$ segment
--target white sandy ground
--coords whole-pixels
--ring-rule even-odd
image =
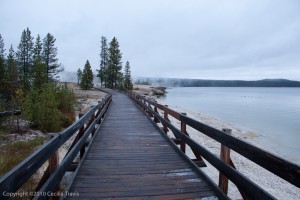
[[[287,200],[300,200],[300,189],[287,182],[242,156],[231,150],[231,158],[235,165],[239,171],[268,192],[278,199]],[[223,128],[228,128],[232,129],[232,135],[240,139],[257,146],[257,139],[255,133],[249,132],[243,132],[229,124],[220,120],[198,113],[193,112],[188,110],[177,107],[169,107],[172,109],[180,113],[187,113],[188,116],[194,119],[209,125],[220,130]],[[207,136],[192,128],[187,125],[187,131],[192,138],[201,145],[205,147],[214,154],[219,157],[220,153],[220,143],[213,140]],[[212,180],[218,183],[219,178],[219,172],[211,165],[205,160],[208,167],[200,168],[210,176]],[[236,188],[234,184],[230,182],[228,196],[233,199],[242,199],[242,198],[239,192]],[[169,116],[171,123],[177,125],[178,128],[180,128],[180,122],[174,118]],[[187,148],[186,154],[191,158],[194,158],[193,154],[190,148]],[[169,137],[174,137],[172,133],[168,133]]]

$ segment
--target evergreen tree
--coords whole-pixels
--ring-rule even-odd
[[[50,83],[45,85],[39,90],[32,90],[26,97],[24,104],[24,115],[26,119],[30,121],[32,125],[37,127],[44,131],[59,131],[62,125],[63,121],[62,122],[63,117],[61,113],[58,108],[58,101],[56,98],[56,91],[52,84]]]
[[[4,87],[6,77],[6,73],[5,60],[5,46],[4,41],[1,34],[0,35],[0,87],[1,93],[5,86]]]
[[[93,74],[89,61],[87,60],[83,70],[82,76],[81,80],[80,85],[81,88],[86,90],[91,88],[92,86],[93,88]]]
[[[97,70],[98,72],[97,76],[100,80],[101,86],[103,85],[103,81],[106,86],[107,80],[106,75],[108,60],[108,55],[107,40],[103,35],[101,38],[101,44],[100,61],[100,70]]]
[[[33,60],[34,64],[42,62],[42,44],[39,33],[38,35],[33,49]]]
[[[7,80],[8,88],[10,88],[12,94],[14,95],[19,86],[19,75],[17,66],[17,62],[15,57],[15,53],[12,44],[9,50],[9,54],[7,58]]]
[[[31,37],[31,33],[28,27],[27,29],[23,31],[21,36],[21,40],[18,46],[17,57],[17,58],[19,65],[20,77],[22,84],[23,88],[25,91],[29,91],[30,89],[31,76],[32,66],[32,61],[33,41],[33,37]]]
[[[78,86],[80,84],[82,77],[82,73],[83,73],[81,69],[79,68],[77,71],[77,72]]]
[[[56,39],[49,32],[43,40],[43,44],[42,57],[43,61],[46,66],[47,78],[47,82],[59,78],[58,74],[63,71],[63,69],[59,63],[58,65],[58,59],[56,58],[57,54],[57,48],[55,47],[55,43]]]
[[[125,67],[124,76],[124,88],[127,90],[132,90],[133,88],[132,80],[131,75],[130,64],[127,60]]]
[[[48,77],[46,64],[44,62],[43,64],[42,53],[42,43],[39,35],[38,34],[33,50],[33,70],[32,75],[33,83],[33,87],[35,90],[39,89],[44,86],[45,83],[47,83],[47,77]]]
[[[117,83],[120,78],[122,74],[121,73],[122,65],[121,61],[122,55],[119,49],[119,44],[116,38],[114,37],[110,43],[110,46],[108,50],[108,66],[106,74],[108,81],[107,79],[108,86],[109,88],[118,87]]]

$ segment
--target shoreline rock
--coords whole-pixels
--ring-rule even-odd
[[[167,88],[162,86],[158,86],[144,85],[134,85],[133,88],[133,92],[135,92],[145,97],[152,99],[160,98],[160,97],[165,95],[167,93],[166,90]]]

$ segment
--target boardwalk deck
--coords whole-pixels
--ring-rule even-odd
[[[114,93],[111,107],[99,131],[95,137],[79,169],[69,192],[79,192],[79,198],[86,199],[98,199],[102,198],[107,199],[113,198],[124,199],[194,199],[204,197],[212,197],[216,196],[212,189],[207,182],[203,180],[199,174],[195,172],[193,166],[168,142],[166,138],[162,136],[162,132],[154,126],[143,112],[136,107],[125,95],[118,93]]]

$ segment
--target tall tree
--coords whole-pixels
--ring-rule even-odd
[[[81,69],[79,68],[77,71],[77,72],[78,86],[80,84],[82,77],[82,73],[83,73]]]
[[[41,39],[39,33],[38,35],[35,42],[33,50],[33,60],[34,64],[42,62],[42,44]]]
[[[0,90],[4,89],[4,85],[6,77],[6,73],[5,60],[5,46],[4,41],[1,34],[0,35]],[[1,92],[2,94],[2,91]]]
[[[43,62],[45,63],[46,67],[47,75],[48,79],[47,82],[51,80],[53,80],[59,78],[59,76],[58,74],[64,70],[58,62],[57,55],[57,48],[55,47],[55,43],[56,39],[49,32],[43,40],[43,47],[42,54]]]
[[[101,38],[101,44],[100,61],[100,70],[96,70],[98,71],[97,77],[101,80],[100,81],[102,87],[103,83],[106,84],[107,80],[106,75],[108,60],[108,53],[107,40],[103,35]]]
[[[48,77],[46,64],[43,62],[42,53],[43,48],[42,47],[42,43],[39,35],[38,35],[35,42],[33,50],[33,68],[32,77],[33,87],[36,91],[37,90],[44,86],[44,84],[46,84],[48,79],[46,78]]]
[[[112,88],[114,87],[118,87],[117,83],[120,78],[122,74],[121,71],[122,67],[122,63],[121,61],[122,55],[119,48],[119,44],[116,38],[114,37],[110,43],[110,46],[108,50],[108,70],[107,68],[108,87]]]
[[[80,84],[81,88],[86,90],[91,88],[92,86],[93,88],[93,74],[89,61],[87,60],[83,70],[82,76]]]
[[[8,86],[12,91],[13,94],[18,88],[19,84],[19,75],[17,66],[17,62],[15,57],[15,52],[12,45],[11,46],[9,50],[9,54],[7,58],[7,78]]]
[[[32,66],[32,59],[33,53],[32,55],[33,47],[33,38],[29,29],[28,27],[27,29],[23,31],[21,36],[21,40],[18,46],[17,57],[17,58],[19,65],[20,77],[22,84],[23,88],[25,91],[29,91],[30,89],[31,76]]]
[[[133,88],[132,80],[131,75],[130,65],[129,61],[127,61],[125,66],[124,77],[124,88],[127,90],[132,90]]]

